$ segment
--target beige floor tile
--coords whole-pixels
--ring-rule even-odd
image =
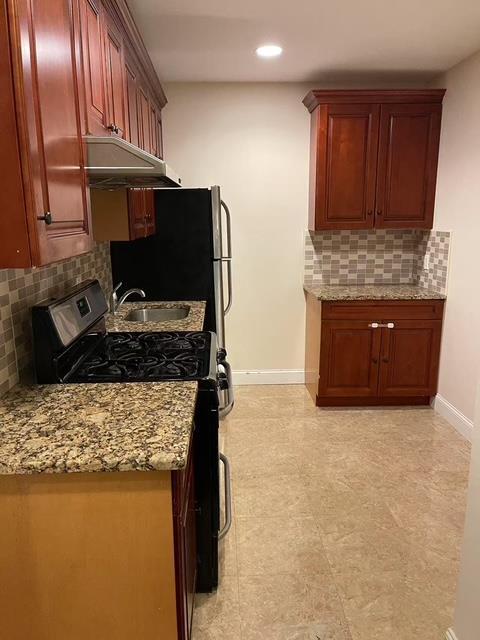
[[[335,586],[329,574],[319,574],[313,575],[284,574],[275,576],[239,576],[239,597],[242,622],[242,640],[315,640],[351,640],[344,616],[342,606]]]
[[[239,477],[235,476],[233,482],[235,513],[237,517],[287,517],[291,516],[298,517],[312,516],[312,509],[306,491],[305,479],[298,474],[282,475],[274,474],[270,475],[246,475]]]
[[[193,625],[193,640],[236,640],[240,639],[241,629],[237,577],[225,577],[221,579],[218,591],[212,594],[197,594],[196,598]]]
[[[221,583],[218,594],[198,598],[194,640],[412,640],[441,640],[452,619],[466,500],[470,445],[430,408],[319,409],[314,406],[305,388],[299,385],[242,387],[237,390],[236,407],[220,428],[222,447],[232,462],[235,524],[220,548]]]
[[[318,528],[313,518],[237,518],[238,572],[240,576],[291,573],[318,574],[328,574],[330,569],[323,547]]]

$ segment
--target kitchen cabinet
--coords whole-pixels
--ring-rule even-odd
[[[347,405],[427,404],[436,392],[437,384],[443,311],[443,301],[320,302],[312,295],[307,295],[306,362],[306,384],[317,405],[322,406]]]
[[[441,104],[445,90],[347,91],[325,91],[311,91],[303,101],[311,113],[309,222],[310,230],[389,228],[432,228],[433,216],[441,117]]]
[[[125,241],[148,237],[156,232],[155,213],[155,193],[154,189],[138,188],[111,191],[107,190],[91,190],[93,230],[94,239],[98,242],[117,240]]]
[[[76,53],[74,19],[78,19],[77,4],[67,0],[11,0],[2,4],[0,11],[0,124],[2,142],[0,149],[0,164],[2,172],[0,231],[2,246],[0,253],[0,268],[22,268],[44,265],[88,251],[92,245],[81,127],[77,80],[81,65]],[[55,50],[45,46],[47,42],[55,42]]]
[[[83,66],[85,99],[86,105],[86,133],[93,135],[105,135],[107,124],[106,88],[105,83],[105,64],[103,30],[104,26],[103,15],[103,10],[100,0],[80,0],[80,26]]]
[[[140,87],[138,92],[139,106],[140,141],[140,147],[149,153],[151,153],[152,141],[152,135],[151,124],[152,126],[150,104],[149,98],[144,88]]]
[[[107,93],[108,121],[107,127],[112,133],[121,137],[125,137],[126,124],[125,85],[125,71],[124,52],[122,36],[119,30],[110,17],[106,13],[105,28],[105,64]]]
[[[44,638],[51,640],[81,640],[97,638],[104,640],[129,640],[133,638],[156,638],[164,640],[190,640],[196,575],[195,506],[192,463],[187,461],[187,470],[171,471],[5,475],[0,477],[1,548],[9,550],[1,557],[2,579],[9,587],[3,590],[0,605],[3,637],[13,640]]]
[[[189,640],[192,636],[192,624],[196,585],[197,565],[196,534],[196,508],[193,463],[193,456],[190,455],[186,470],[172,473],[173,512],[174,516],[174,534],[177,593],[177,621],[179,638]]]
[[[132,63],[127,61],[125,66],[126,86],[127,129],[126,139],[136,146],[140,146],[139,114],[138,97],[138,73]]]

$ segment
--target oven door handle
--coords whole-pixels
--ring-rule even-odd
[[[230,463],[227,457],[223,453],[219,453],[219,460],[223,463],[224,469],[224,480],[225,502],[225,524],[219,532],[218,537],[219,540],[223,539],[227,534],[231,527],[232,523],[232,504],[231,481],[231,476]]]
[[[228,386],[225,390],[226,399],[226,403],[222,406],[219,407],[219,416],[221,420],[228,415],[231,411],[234,405],[234,393],[232,376],[231,365],[225,360],[223,360],[217,364],[219,370],[223,369],[227,377]]]

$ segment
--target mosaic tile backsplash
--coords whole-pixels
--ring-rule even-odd
[[[107,295],[112,290],[109,243],[97,244],[92,252],[45,267],[34,269],[16,269],[0,270],[0,397],[22,379],[28,380],[31,375],[32,359],[30,307],[40,301],[58,294],[80,282],[92,278],[98,278]]]
[[[305,265],[304,280],[333,285],[411,284],[416,283],[446,294],[450,233],[441,231],[395,230],[366,230],[364,231],[334,231],[314,234],[308,231],[305,238]],[[429,258],[428,270],[424,270],[425,257],[427,253]]]

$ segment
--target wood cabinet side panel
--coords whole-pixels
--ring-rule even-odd
[[[2,178],[2,187],[0,191],[0,235],[1,239],[0,258],[0,268],[26,268],[31,266],[31,260],[26,215],[19,142],[17,134],[17,125],[12,60],[10,52],[10,38],[7,11],[7,3],[2,3],[0,10],[0,167]]]
[[[0,477],[0,592],[0,616],[3,634],[11,640],[42,637],[51,640],[97,638],[100,628],[102,640],[130,640],[134,638],[160,637],[166,640],[177,640],[172,502],[170,472],[63,474]]]
[[[315,403],[317,395],[319,382],[320,366],[321,332],[321,327],[322,305],[314,295],[306,293],[306,323],[305,346],[305,383],[308,391]]]

